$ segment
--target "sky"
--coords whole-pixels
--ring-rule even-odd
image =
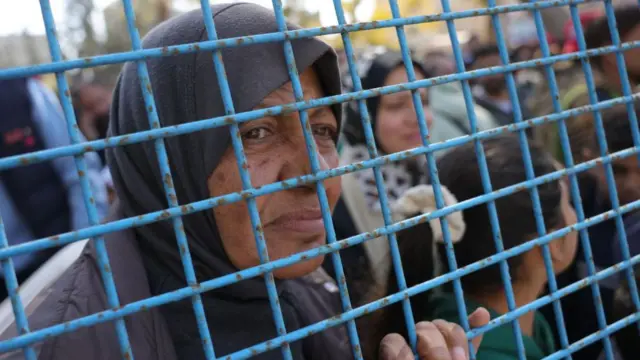
[[[39,4],[39,0],[20,0],[14,1],[2,0],[0,3],[0,36],[17,33],[21,33],[26,30],[29,34],[44,34],[45,31]],[[325,25],[334,25],[336,22],[332,1],[328,0],[307,0],[309,10],[315,10],[320,12],[321,22]],[[49,0],[56,24],[64,23],[65,9],[66,0]],[[183,0],[174,0],[176,7],[181,10],[189,10],[198,6],[198,2]],[[363,13],[363,18],[366,18],[366,13],[373,11],[374,0],[368,0],[358,10],[359,13]],[[94,0],[96,7],[100,10],[117,0]],[[259,4],[272,9],[272,0],[242,0]],[[210,0],[210,3],[221,3],[234,2],[234,0]],[[95,19],[94,23],[99,28],[104,25],[100,23],[102,19]]]

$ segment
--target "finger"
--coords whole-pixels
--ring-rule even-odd
[[[471,328],[476,328],[484,326],[488,324],[490,320],[490,315],[488,311],[484,308],[478,308],[468,317],[468,321]],[[483,335],[480,335],[472,339],[473,348],[477,351],[482,341]]]
[[[417,352],[420,360],[452,360],[445,338],[441,332],[435,324],[431,322],[421,322],[416,324],[417,344]]]
[[[469,359],[468,343],[465,331],[462,327],[457,324],[441,320],[436,320],[433,322],[443,335],[444,337],[453,360],[465,360]]]
[[[402,336],[398,334],[389,334],[383,338],[380,344],[379,351],[379,360],[413,360],[413,353],[411,349],[408,344]]]

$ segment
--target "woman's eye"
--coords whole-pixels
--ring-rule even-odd
[[[333,139],[335,137],[336,133],[336,132],[332,127],[328,126],[324,126],[318,125],[320,126],[314,126],[313,128],[314,136],[316,136]]]
[[[251,129],[242,134],[244,139],[255,140],[259,140],[263,139],[268,136],[272,133],[269,129],[264,127],[263,127]]]

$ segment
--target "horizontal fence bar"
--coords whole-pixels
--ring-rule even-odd
[[[497,136],[505,132],[513,132],[549,122],[553,122],[572,116],[592,111],[605,109],[616,105],[634,101],[640,94],[625,98],[623,97],[601,102],[596,105],[588,105],[558,114],[553,114],[510,125],[488,130],[430,145],[365,161],[319,172],[315,175],[305,175],[259,187],[183,205],[178,208],[171,208],[91,227],[46,238],[37,239],[27,243],[12,246],[0,250],[0,259],[30,252],[63,245],[76,241],[132,227],[136,227],[175,217],[209,209],[218,206],[268,194],[284,189],[292,188],[312,183],[385,164],[419,156],[427,153],[449,149],[472,141],[476,139],[489,139]],[[631,149],[610,154],[610,156],[593,160],[577,165],[573,168],[562,170],[571,173],[577,173],[594,167],[601,162],[609,162],[616,158],[627,158],[629,152],[637,153],[639,151]]]
[[[532,3],[499,6],[494,8],[483,8],[447,13],[442,13],[360,23],[310,28],[242,37],[238,37],[213,41],[205,41],[161,48],[145,49],[132,52],[123,52],[31,66],[11,68],[0,70],[0,79],[5,79],[31,76],[106,65],[122,63],[132,61],[146,60],[154,58],[199,52],[271,42],[280,42],[286,40],[309,38],[325,35],[345,33],[435,22],[522,11],[560,7],[573,4],[582,4],[598,2],[600,0],[546,0]]]
[[[223,287],[243,280],[248,279],[315,257],[328,254],[363,242],[369,233],[357,235],[348,239],[290,256],[201,283],[197,286],[188,287],[124,305],[119,308],[107,310],[84,317],[36,331],[0,342],[0,353],[16,349],[55,336],[116,319],[155,307],[181,300],[190,296]],[[246,350],[257,350],[256,347],[277,348],[283,340],[291,342],[318,332],[325,328],[335,326],[401,300],[406,296],[412,296],[438,286],[509,258],[516,256],[568,234],[600,223],[618,214],[623,214],[640,209],[640,200],[635,201],[620,207],[618,211],[609,211],[590,218],[581,223],[565,227],[538,238],[506,250],[500,253],[445,274],[421,284],[342,314],[288,334],[284,337],[275,339],[252,347]],[[438,212],[445,212],[449,207],[384,227],[374,230],[375,237],[398,231],[421,222],[425,222],[443,215],[433,216]],[[636,255],[626,264],[611,266],[619,271],[640,262],[640,255]],[[597,280],[583,279],[588,284],[579,286],[576,290]],[[468,333],[473,337],[478,335],[478,328]],[[605,272],[610,275],[611,270],[608,268],[597,273]],[[548,303],[554,300],[550,298]]]
[[[539,66],[536,61],[516,63],[506,66],[483,69],[452,75],[443,76],[356,92],[298,102],[287,105],[270,107],[265,109],[247,111],[231,116],[223,116],[138,132],[130,134],[111,137],[101,140],[90,141],[63,147],[39,151],[24,155],[11,156],[0,159],[0,171],[19,166],[24,166],[53,159],[62,156],[71,156],[88,152],[99,151],[107,148],[135,144],[162,138],[187,134],[198,131],[228,125],[241,123],[269,116],[284,114],[325,106],[360,100],[404,91],[430,87],[462,80],[467,80],[493,74],[504,73],[521,69],[528,68],[520,65]],[[506,126],[510,132],[526,129],[548,121],[555,121],[597,110],[602,110],[619,104],[632,102],[640,96],[639,92],[630,97],[621,97],[575,108],[526,120],[525,126],[521,123]],[[506,128],[504,126],[486,131],[498,131]],[[640,47],[640,40],[633,43],[634,47]],[[516,125],[517,129],[510,129]]]

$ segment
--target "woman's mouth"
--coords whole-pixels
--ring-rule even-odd
[[[279,216],[274,220],[269,222],[267,225],[271,227],[277,227],[285,230],[304,233],[319,233],[325,231],[325,228],[321,209],[304,209],[302,210],[296,210],[288,212]]]

